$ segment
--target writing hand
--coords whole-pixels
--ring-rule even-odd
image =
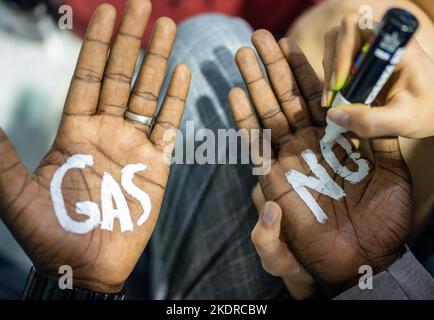
[[[414,38],[409,44],[394,74],[376,101],[376,107],[370,107],[361,104],[343,105],[330,109],[328,114],[331,120],[355,133],[360,137],[399,136],[411,138],[422,138],[434,135],[434,81],[431,75],[434,73],[434,62],[430,57],[420,46]],[[349,15],[343,21],[341,25],[328,31],[325,37],[324,58],[325,90],[323,95],[322,104],[330,107],[335,92],[343,88],[350,73],[351,66],[356,56],[373,32],[368,29],[362,31],[359,27],[359,15]]]

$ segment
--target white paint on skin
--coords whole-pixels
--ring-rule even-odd
[[[78,154],[71,156],[54,174],[50,186],[50,191],[54,209],[57,218],[60,225],[67,231],[79,234],[86,234],[98,226],[100,222],[100,212],[97,204],[89,201],[79,202],[76,203],[76,212],[81,215],[87,216],[89,218],[84,221],[75,221],[68,215],[62,193],[61,187],[63,179],[67,172],[67,171],[75,168],[82,169],[93,166],[93,159],[91,155],[86,155]]]
[[[128,194],[135,198],[140,202],[143,209],[143,213],[139,218],[137,222],[139,226],[146,222],[149,217],[152,207],[150,198],[148,194],[140,189],[135,185],[133,184],[133,180],[134,174],[147,168],[144,164],[138,163],[136,164],[130,164],[126,166],[122,169],[122,177],[121,182],[122,186]]]
[[[321,151],[324,158],[328,164],[333,170],[337,174],[338,174],[343,178],[353,184],[356,184],[362,181],[369,173],[369,165],[366,159],[360,159],[360,153],[353,152],[350,142],[341,135],[332,143],[325,142],[324,137],[320,142]],[[351,171],[346,167],[340,163],[332,149],[335,143],[339,144],[345,151],[350,159],[352,159],[357,166],[358,166],[358,170],[354,172]]]
[[[306,188],[307,187],[314,190],[335,200],[339,200],[346,196],[344,191],[329,175],[324,167],[318,163],[315,153],[311,149],[306,149],[300,154],[310,169],[317,178],[307,176],[295,170],[289,170],[285,175],[289,184],[291,185],[313,214],[318,222],[322,224],[326,222],[328,217]],[[341,135],[333,141],[329,142],[324,137],[320,142],[321,151],[324,158],[333,171],[352,184],[356,184],[362,181],[369,173],[369,164],[365,159],[361,159],[359,153],[353,152],[350,142]],[[340,163],[332,149],[335,143],[339,144],[358,167],[357,171],[353,172]]]
[[[111,175],[105,172],[103,178],[101,188],[101,203],[103,216],[101,224],[101,229],[106,230],[113,231],[114,221],[115,218],[119,219],[121,232],[129,231],[133,231],[133,225],[128,205],[118,183],[114,179]],[[113,206],[113,200],[116,206],[116,210]]]
[[[301,155],[313,173],[317,178],[307,176],[295,170],[290,170],[286,173],[286,177],[289,183],[294,189],[300,197],[306,204],[313,214],[318,222],[322,224],[326,222],[327,216],[315,200],[311,194],[307,191],[306,187],[310,188],[320,193],[328,196],[336,200],[342,199],[345,195],[344,190],[335,182],[330,177],[324,167],[318,163],[315,153],[311,149],[306,149],[301,154]]]
[[[129,208],[126,200],[119,185],[113,177],[107,172],[104,173],[101,185],[101,197],[102,217],[97,203],[90,201],[82,201],[76,203],[76,213],[89,217],[84,221],[78,221],[74,220],[68,215],[62,193],[62,182],[68,170],[75,169],[83,169],[87,167],[92,167],[94,163],[92,155],[77,154],[72,156],[61,166],[54,172],[50,185],[50,192],[56,217],[59,223],[66,231],[78,234],[85,234],[91,231],[100,225],[103,230],[113,231],[114,223],[115,219],[119,219],[121,232],[133,231],[133,225]],[[148,194],[137,187],[133,182],[134,174],[147,168],[144,164],[138,163],[136,164],[129,164],[122,169],[121,183],[126,192],[139,201],[143,208],[143,212],[136,223],[140,226],[148,220],[152,207],[151,200]]]

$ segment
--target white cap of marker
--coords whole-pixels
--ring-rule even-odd
[[[339,136],[340,135],[348,131],[349,130],[337,124],[331,120],[330,120],[328,116],[326,119],[327,125],[325,130],[325,134],[323,138],[323,142],[326,143],[331,143],[335,141]],[[335,97],[334,99],[331,107],[334,107],[338,105],[342,105],[351,104],[348,100],[346,100],[340,92],[338,92]]]

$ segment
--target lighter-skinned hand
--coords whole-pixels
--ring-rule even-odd
[[[408,45],[404,54],[393,75],[376,100],[373,107],[361,104],[341,105],[329,110],[328,115],[331,120],[364,138],[387,136],[400,136],[410,138],[422,138],[434,135],[434,76],[434,61],[420,46],[414,38]],[[344,18],[340,27],[333,28],[325,34],[324,58],[323,62],[325,79],[325,86],[322,101],[323,106],[330,106],[333,99],[334,93],[342,89],[348,79],[353,62],[361,48],[373,34],[372,30],[367,29],[361,30],[359,26],[359,16],[354,14]],[[425,41],[433,41],[431,38]]]
[[[258,221],[251,233],[251,238],[259,256],[263,267],[269,274],[282,279],[288,291],[293,298],[299,300],[305,299],[309,297],[314,293],[315,287],[315,282],[313,278],[301,264],[293,254],[286,243],[281,238],[282,210],[276,202],[269,201],[267,202],[258,183],[252,193],[252,199],[259,214],[260,213]]]

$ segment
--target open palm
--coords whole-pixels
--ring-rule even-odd
[[[150,237],[159,213],[169,172],[169,159],[173,141],[165,137],[166,130],[178,127],[182,115],[190,81],[189,69],[184,65],[177,66],[161,109],[153,127],[124,118],[126,110],[142,116],[153,117],[157,107],[157,102],[176,32],[176,25],[166,17],[158,20],[140,72],[132,92],[130,86],[142,38],[151,10],[150,2],[146,0],[131,0],[127,5],[119,31],[107,58],[115,22],[116,13],[113,7],[104,4],[97,9],[89,26],[82,48],[66,102],[60,126],[52,147],[33,174],[28,174],[4,134],[0,135],[0,204],[3,210],[2,217],[31,258],[40,272],[56,277],[60,265],[70,265],[74,272],[74,285],[105,292],[118,292],[135,265]],[[66,162],[81,158],[87,161],[86,166],[70,168],[61,181],[61,194],[69,219],[82,224],[86,220],[77,203],[90,201],[99,205],[106,193],[101,190],[104,178],[111,183],[111,193],[117,184],[122,191],[123,169],[129,165],[139,165],[139,169],[129,176],[137,190],[135,197],[127,192],[121,191],[129,212],[122,212],[123,222],[119,215],[104,222],[105,208],[99,210],[96,224],[84,230],[63,225],[55,206],[59,206],[59,195],[53,197],[53,179]],[[146,193],[149,199],[148,214],[137,196],[137,192]],[[120,203],[109,198],[110,205],[115,211]]]
[[[369,173],[361,180],[354,184],[343,178],[333,170],[324,158],[320,146],[320,140],[324,136],[325,112],[320,106],[321,85],[300,49],[290,39],[283,39],[277,44],[270,33],[260,30],[253,35],[253,42],[267,70],[270,86],[262,73],[255,55],[251,49],[243,48],[237,53],[237,63],[240,69],[263,128],[271,129],[271,137],[274,153],[269,174],[258,177],[266,199],[275,201],[283,208],[282,236],[302,264],[323,284],[337,288],[354,283],[360,266],[369,265],[376,271],[384,269],[400,256],[409,232],[411,212],[411,188],[409,175],[402,159],[396,139],[377,139],[369,141],[370,161],[360,160],[369,167]],[[302,155],[309,149],[319,165],[323,167],[339,189],[346,194],[336,199],[306,187],[307,191],[328,218],[320,223],[294,186],[289,183],[285,173],[296,171],[305,176],[316,177]],[[260,128],[245,93],[239,89],[234,89],[229,96],[235,120],[240,128]],[[358,155],[344,150],[341,146],[335,145],[332,150],[338,162],[351,172],[357,172],[361,167],[354,160],[358,161]],[[354,146],[345,137],[343,145],[354,150]]]

